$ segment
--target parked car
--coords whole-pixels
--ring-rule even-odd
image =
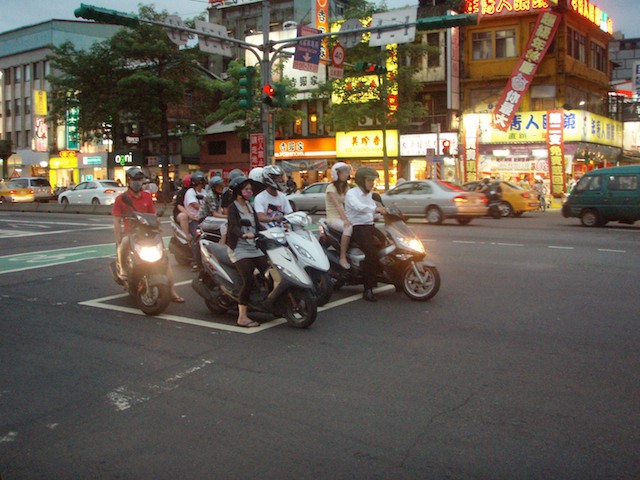
[[[54,192],[50,184],[49,180],[43,177],[19,177],[10,180],[11,182],[20,184],[23,188],[27,188],[33,190],[35,197],[35,201],[42,202],[48,202],[54,198]]]
[[[539,197],[538,193],[534,190],[525,189],[508,181],[502,180],[500,184],[502,191],[502,204],[500,208],[503,217],[512,216],[520,216],[525,212],[538,210],[540,206]],[[462,187],[466,190],[475,192],[482,187],[482,181],[474,181],[463,184]]]
[[[622,223],[631,224],[640,219],[640,165],[598,169],[588,172],[582,177],[574,187],[562,207],[562,213],[565,218],[578,217],[584,226],[603,226],[610,221],[618,221]]]
[[[312,184],[300,191],[291,194],[287,196],[293,210],[309,211],[314,208],[319,211],[325,211],[325,197],[326,189],[330,182],[318,182]]]
[[[0,182],[0,203],[35,202],[35,194],[32,189],[23,187],[21,184],[9,181],[7,182]]]
[[[483,216],[488,214],[487,198],[482,194],[466,191],[459,186],[446,181],[432,180],[422,180],[420,181],[407,181],[397,185],[392,189],[381,195],[383,202],[385,206],[396,205],[406,217],[421,217],[426,216],[427,221],[432,224],[440,224],[444,219],[454,218],[461,224],[467,224],[474,218]]]
[[[113,205],[117,196],[128,189],[125,187],[120,187],[116,181],[112,180],[97,180],[95,181],[86,181],[78,184],[73,189],[67,190],[59,194],[58,199],[59,203],[64,204],[74,204]]]

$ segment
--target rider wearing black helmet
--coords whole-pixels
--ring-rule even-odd
[[[255,245],[255,239],[258,231],[263,229],[257,215],[250,202],[253,195],[253,181],[249,178],[242,176],[232,180],[229,186],[233,196],[233,201],[228,208],[228,224],[227,241],[229,256],[236,267],[243,281],[239,291],[237,325],[243,327],[256,327],[260,325],[247,316],[250,294],[254,284],[254,271],[256,267],[263,275],[269,266],[265,254]]]
[[[353,227],[352,238],[366,255],[363,264],[364,287],[363,298],[368,301],[375,302],[376,298],[372,290],[377,284],[376,279],[378,264],[376,255],[381,246],[379,233],[374,224],[374,213],[386,213],[386,209],[376,204],[372,197],[372,192],[375,182],[378,178],[378,173],[371,167],[360,167],[355,174],[355,182],[357,187],[349,190],[345,197],[345,212]]]
[[[131,216],[134,210],[141,213],[156,213],[155,206],[151,194],[142,188],[144,183],[145,176],[141,169],[137,167],[131,167],[126,172],[126,178],[128,190],[116,197],[112,210],[116,243],[118,266],[121,278],[125,275],[120,267],[130,247],[130,243],[128,235],[132,227],[129,221],[126,220],[125,216]],[[172,294],[172,300],[179,303],[184,302],[184,299],[178,295],[174,288],[172,271],[169,268],[167,273],[171,284]],[[124,200],[125,194],[131,201],[129,206]]]
[[[201,171],[197,171],[191,175],[191,187],[185,195],[184,204],[189,220],[189,233],[193,239],[196,235],[197,229],[200,223],[200,209],[205,201],[202,192],[207,182],[205,174]],[[199,244],[193,243],[192,248],[193,260],[192,269],[196,271],[199,267]]]

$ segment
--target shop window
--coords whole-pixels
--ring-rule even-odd
[[[472,56],[473,60],[484,60],[492,58],[492,32],[472,32]]]
[[[208,154],[211,155],[226,155],[227,150],[226,147],[226,141],[212,141],[208,142]]]
[[[441,63],[440,61],[441,57],[440,52],[440,35],[437,31],[433,33],[428,33],[426,39],[429,49],[427,53],[427,68],[435,68],[440,67]]]
[[[496,58],[508,58],[516,56],[516,34],[515,29],[508,29],[506,30],[500,30],[495,32],[496,38],[495,42],[496,46]]]
[[[591,68],[602,72],[606,72],[607,58],[607,53],[605,48],[595,42],[591,42]]]
[[[577,60],[583,63],[586,63],[586,36],[579,32],[571,28],[567,28],[567,51],[568,55]]]

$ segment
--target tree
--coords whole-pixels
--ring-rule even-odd
[[[119,127],[124,119],[134,119],[143,125],[147,133],[160,133],[160,150],[162,159],[163,190],[165,201],[169,196],[168,188],[170,119],[179,131],[184,132],[192,125],[203,127],[213,104],[214,92],[211,81],[202,74],[200,63],[202,59],[198,49],[181,49],[171,42],[163,28],[145,24],[133,29],[121,29],[110,39],[94,46],[87,52],[78,52],[70,43],[55,50],[51,58],[53,67],[62,74],[50,77],[54,102],[51,116],[60,122],[70,104],[80,107],[80,127],[85,136],[106,134],[105,124],[111,124],[111,135],[118,146],[122,136]],[[167,16],[168,12],[156,13],[152,7],[141,5],[139,9],[141,19],[160,20]]]

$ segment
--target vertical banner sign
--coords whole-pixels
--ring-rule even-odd
[[[265,143],[264,134],[250,134],[250,168],[263,167],[265,166]]]
[[[560,110],[547,111],[547,143],[549,158],[551,181],[551,195],[560,195],[564,193],[565,184],[564,167],[564,141],[563,137],[564,127],[564,112]]]
[[[329,19],[328,0],[316,0],[315,4],[316,20],[315,28],[321,33],[329,33]],[[321,40],[320,55],[321,60],[329,58],[328,41],[328,37]],[[326,61],[322,62],[326,64]]]
[[[552,41],[561,19],[561,15],[554,12],[544,11],[539,15],[524,53],[512,74],[503,93],[494,110],[492,117],[492,124],[494,128],[505,132],[507,131],[520,104],[529,88],[534,76]]]
[[[640,99],[640,61],[636,61],[633,63],[632,78],[632,91],[633,99]]]
[[[386,46],[387,53],[386,57],[387,79],[386,85],[387,117],[390,121],[394,117],[398,109],[398,87],[397,76],[398,70],[397,49],[397,44],[390,44]]]
[[[34,114],[40,116],[46,116],[48,112],[47,109],[47,92],[42,90],[33,90],[34,106]]]
[[[71,107],[67,110],[66,127],[66,137],[67,149],[72,150],[79,150],[79,132],[78,128],[79,114],[79,107],[75,106]]]

